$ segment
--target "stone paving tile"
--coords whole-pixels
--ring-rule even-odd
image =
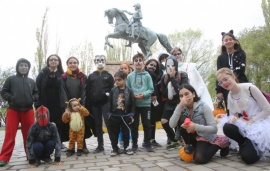
[[[133,155],[128,155],[122,154],[115,157],[110,157],[111,147],[107,132],[104,135],[104,143],[105,151],[97,154],[92,154],[97,145],[96,136],[86,140],[87,146],[90,151],[87,155],[67,157],[66,156],[65,152],[62,152],[61,160],[63,161],[63,166],[59,166],[46,164],[42,164],[37,168],[31,169],[31,171],[39,171],[43,170],[50,171],[84,171],[88,170],[105,171],[155,171],[163,170],[168,171],[193,171],[191,170],[208,171],[214,170],[217,171],[232,171],[243,170],[249,171],[266,170],[270,170],[270,154],[266,154],[267,158],[252,165],[247,165],[237,158],[236,154],[229,155],[227,158],[219,158],[219,151],[208,164],[200,165],[193,163],[195,162],[187,163],[179,160],[179,148],[171,151],[166,150],[166,142],[167,138],[164,130],[161,129],[156,132],[159,138],[157,140],[162,146],[162,148],[155,148],[155,152],[148,152],[143,148],[141,146],[143,139],[143,134],[141,130],[138,142],[139,146],[138,152]],[[9,164],[5,167],[0,168],[0,170],[17,171],[24,171],[29,170],[24,151],[22,141],[22,137],[20,131],[18,131],[14,152]],[[1,149],[4,136],[4,131],[0,131],[0,147]],[[68,142],[63,143],[67,146]]]
[[[199,171],[197,170],[202,171],[214,171],[214,170],[207,167],[203,165],[194,165],[196,166],[192,166],[188,167],[189,170],[194,171]]]
[[[189,169],[183,168],[179,166],[175,165],[173,166],[169,166],[164,169],[167,171],[189,171]],[[199,171],[200,171],[200,170],[199,169]]]
[[[137,167],[139,166],[133,165],[131,166],[125,166],[124,165],[123,170],[134,171],[141,171],[141,168]]]
[[[151,167],[153,168],[147,168],[143,170],[145,171],[162,171],[164,170],[158,167]]]

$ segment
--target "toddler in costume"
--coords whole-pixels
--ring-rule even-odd
[[[68,101],[70,102],[66,102],[68,106],[65,112],[62,116],[62,121],[65,123],[69,123],[70,127],[69,134],[69,145],[68,150],[66,154],[68,157],[73,155],[75,152],[75,142],[77,142],[77,156],[81,156],[83,151],[83,145],[85,128],[84,121],[84,117],[89,115],[89,111],[84,107],[80,104],[80,99],[73,98]]]

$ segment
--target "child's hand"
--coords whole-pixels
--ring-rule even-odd
[[[151,100],[154,101],[158,100],[157,99],[157,96],[151,96]]]
[[[65,110],[65,113],[69,118],[71,113],[70,111],[67,107]]]
[[[184,124],[184,123],[180,126],[185,129],[187,129],[185,130],[189,133],[194,133],[195,131],[195,124],[192,122],[191,122],[187,125]]]
[[[131,116],[130,115],[131,121],[129,124],[132,124],[134,122],[134,118]]]
[[[136,100],[141,100],[145,97],[144,96],[143,94],[138,94],[136,95],[135,96]]]
[[[54,164],[58,166],[62,166],[63,164],[61,161],[59,162],[54,162]]]

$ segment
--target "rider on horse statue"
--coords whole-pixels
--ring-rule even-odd
[[[131,33],[130,37],[133,38],[134,38],[135,28],[136,27],[138,27],[138,36],[139,36],[142,30],[142,24],[140,20],[143,18],[142,15],[141,9],[141,5],[138,3],[137,3],[133,6],[135,10],[135,12],[134,13],[126,11],[127,10],[123,10],[123,12],[125,12],[130,15],[132,15],[131,21],[130,21],[129,25],[131,29]],[[125,46],[131,46],[131,42],[130,40],[128,45]]]

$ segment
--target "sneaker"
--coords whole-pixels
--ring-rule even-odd
[[[81,156],[83,152],[83,150],[79,149],[77,151],[77,156]]]
[[[179,147],[180,147],[180,143],[177,141],[175,142],[170,142],[172,143],[168,145],[167,148],[168,150],[175,149]]]
[[[123,141],[119,141],[119,145],[122,150],[124,147],[124,142]]]
[[[112,150],[110,156],[113,157],[117,156],[118,154],[118,152],[113,150],[113,152]]]
[[[83,148],[82,152],[83,150],[83,154],[88,154],[89,152],[89,151],[86,147],[84,148]]]
[[[101,152],[105,151],[104,150],[104,147],[103,146],[99,146],[92,152],[95,154]]]
[[[123,149],[122,151],[119,147],[118,149],[116,149],[112,151],[111,152],[110,156],[113,157],[123,153]]]
[[[168,136],[167,141],[167,145],[170,145],[172,141]]]
[[[124,149],[123,153],[129,155],[133,155],[135,153],[130,149]]]
[[[36,159],[35,164],[36,167],[40,165],[41,163],[42,162],[38,159]]]
[[[237,148],[233,148],[229,147],[229,151],[233,154],[237,154],[238,152]]]
[[[135,153],[138,149],[138,145],[136,144],[132,144],[131,152],[132,151]]]
[[[153,152],[153,149],[151,143],[147,144],[145,144],[145,148],[147,152]]]
[[[155,147],[163,147],[158,143],[157,143],[155,139],[153,139],[150,141],[152,146]]]
[[[220,157],[226,157],[230,152],[229,147],[224,147],[226,148],[221,148],[220,151]]]
[[[2,160],[0,162],[0,167],[3,167],[7,165],[7,162]]]
[[[145,142],[143,142],[142,145],[142,147],[145,147]]]
[[[74,150],[67,150],[67,154],[66,152],[67,157],[69,157],[73,155],[75,153]]]
[[[48,158],[44,158],[43,161],[48,164],[52,164],[52,160],[49,156]]]
[[[61,146],[61,150],[62,152],[66,152],[67,150],[67,148],[62,142]]]

